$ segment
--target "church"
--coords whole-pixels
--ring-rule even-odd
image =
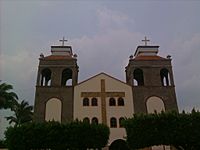
[[[126,118],[132,117],[134,113],[150,113],[173,110],[178,110],[171,61],[170,55],[165,58],[158,55],[159,50],[159,46],[153,46],[147,45],[148,40],[145,36],[144,40],[145,44],[141,46],[137,46],[135,53],[129,57],[129,61],[126,67],[125,67],[126,81],[122,81],[111,76],[103,72],[93,76],[82,82],[78,82],[78,78],[79,68],[77,62],[77,55],[73,53],[72,46],[65,46],[64,43],[66,41],[63,37],[61,46],[51,46],[51,55],[48,56],[40,55],[39,62],[36,86],[35,97],[34,117],[35,121],[39,122],[53,120],[58,121],[63,123],[72,121],[77,119],[91,123],[102,123],[107,125],[110,129],[110,136],[108,146],[118,140],[125,140],[126,134],[125,130],[122,125],[121,122]],[[157,147],[149,148],[153,150],[160,149],[172,149],[166,146]]]

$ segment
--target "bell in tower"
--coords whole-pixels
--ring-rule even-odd
[[[74,87],[78,81],[78,74],[77,55],[72,53],[72,46],[65,46],[64,43],[66,41],[63,37],[61,46],[51,46],[51,55],[48,56],[40,55],[39,62],[37,80],[35,98],[34,119],[39,122],[52,120],[56,121],[65,122],[72,121],[73,117],[73,97]]]
[[[142,46],[138,46],[135,52],[134,56],[130,56],[129,63],[126,69],[126,82],[132,86],[134,107],[135,113],[151,113],[164,111],[171,110],[178,110],[176,98],[175,87],[173,78],[173,74],[171,62],[171,57],[164,58],[157,55],[159,51],[159,46],[151,46],[147,45],[148,40],[145,36],[145,40],[141,40],[146,44]]]

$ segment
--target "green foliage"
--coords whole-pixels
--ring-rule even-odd
[[[11,108],[12,110],[13,102],[18,99],[18,97],[16,93],[12,92],[9,91],[13,89],[12,85],[7,84],[5,83],[1,83],[0,86],[0,109],[6,109]]]
[[[14,101],[12,108],[13,108],[12,110],[14,111],[14,115],[12,116],[6,117],[7,120],[9,120],[9,124],[13,123],[17,126],[19,126],[24,123],[26,123],[32,121],[33,115],[33,111],[32,113],[33,107],[34,106],[29,106],[28,102],[27,102],[23,100],[21,103],[19,103],[16,101]]]
[[[0,148],[6,148],[6,145],[4,140],[0,140]]]
[[[100,124],[98,125],[94,124],[90,124],[77,121],[76,122],[72,122],[67,124],[61,124],[57,122],[34,123],[31,123],[25,124],[21,126],[9,127],[6,132],[5,134],[6,138],[6,143],[9,149],[10,150],[14,150],[18,149],[22,150],[39,149],[50,149],[55,150],[68,149],[66,148],[72,149],[76,149],[99,148],[103,147],[106,145],[109,138],[109,129],[107,126]]]
[[[177,112],[171,112],[165,113],[163,112],[159,114],[155,113],[156,114],[140,114],[134,115],[134,117],[130,119],[126,119],[124,123],[124,127],[126,128],[127,137],[127,141],[130,147],[134,149],[142,148],[151,146],[156,145],[171,145],[179,149],[195,150],[200,149],[200,112],[197,112],[193,110],[191,114],[187,114],[184,112],[180,114]]]

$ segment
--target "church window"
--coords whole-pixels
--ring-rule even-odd
[[[117,119],[113,117],[110,119],[110,127],[112,128],[116,128],[117,126]]]
[[[50,86],[51,84],[51,70],[47,68],[45,69],[43,69],[41,75],[41,81],[40,85],[43,86]]]
[[[57,121],[61,122],[61,117],[62,107],[62,103],[60,99],[56,98],[52,98],[50,99],[46,102],[45,111],[45,120],[48,121]]]
[[[86,116],[83,120],[84,123],[90,123],[90,119],[87,117]]]
[[[62,77],[61,84],[63,86],[71,86],[72,84],[72,70],[68,68],[66,69],[64,69],[62,73]]]
[[[118,106],[124,106],[124,100],[121,96],[119,99],[118,97]]]
[[[92,98],[92,106],[97,106],[98,105],[98,101],[97,98]]]
[[[97,124],[98,124],[98,120],[95,116],[93,119],[92,117],[92,123]]]
[[[122,127],[123,127],[123,121],[126,120],[122,117],[120,117],[119,120],[119,126]]]
[[[162,68],[164,69],[161,69],[160,73],[161,81],[162,86],[170,86],[170,81],[169,72],[166,68]]]
[[[133,82],[134,86],[143,86],[144,85],[144,81],[143,72],[142,70],[138,68],[139,69],[135,69],[133,75],[134,77]]]
[[[109,101],[109,106],[116,106],[116,102],[114,98],[110,98]]]
[[[88,98],[84,98],[83,101],[83,106],[89,106],[89,99]]]
[[[153,97],[149,97],[146,102],[147,112],[150,113],[156,113],[154,112],[161,113],[163,111],[165,111],[165,106],[164,102],[161,98],[156,96],[151,96]]]

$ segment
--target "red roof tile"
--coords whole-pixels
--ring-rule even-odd
[[[133,59],[135,60],[165,60],[167,59],[159,56],[138,56]]]

